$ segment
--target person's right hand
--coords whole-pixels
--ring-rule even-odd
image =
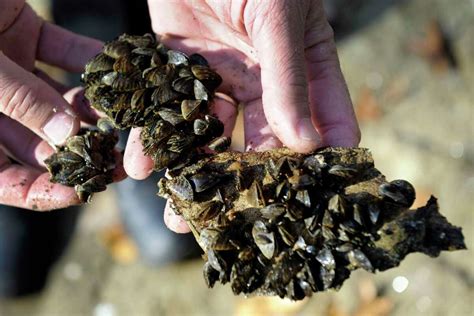
[[[0,5],[0,203],[29,209],[46,210],[61,208],[79,203],[74,189],[49,182],[49,175],[45,172],[43,160],[54,152],[52,145],[59,145],[78,131],[80,124],[78,113],[85,112],[85,106],[81,106],[82,98],[77,97],[78,89],[69,90],[35,68],[35,61],[39,60],[68,71],[80,72],[89,58],[93,56],[101,49],[102,43],[96,40],[77,35],[44,21],[22,0],[1,0]]]
[[[333,32],[325,16],[322,0],[235,0],[231,1],[213,0],[148,0],[149,8],[154,32],[160,36],[160,41],[170,48],[190,53],[201,53],[224,79],[219,91],[231,96],[239,103],[243,104],[244,129],[246,149],[260,151],[284,145],[297,152],[310,152],[321,146],[357,146],[360,140],[360,133],[346,85],[340,67],[333,36]],[[132,129],[125,152],[125,168],[130,177],[143,180],[151,173],[153,164],[150,158],[143,154],[138,129]],[[213,111],[225,123],[227,136],[232,129],[237,111],[224,100],[216,98]],[[184,221],[169,210],[165,210],[165,221],[172,230],[179,232],[188,231]]]

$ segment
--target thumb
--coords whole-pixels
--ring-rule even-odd
[[[263,94],[263,107],[268,123],[278,138],[288,147],[299,152],[306,152],[316,149],[321,143],[321,139],[312,122],[308,98],[308,87],[304,45],[304,23],[308,11],[304,4],[291,1],[277,1],[272,3],[269,9],[263,14],[256,15],[250,34],[254,45],[257,49],[261,70]]]
[[[79,121],[71,107],[54,89],[38,78],[31,73],[26,71],[0,52],[0,112],[19,122],[31,130],[44,139],[56,145],[63,144],[67,137],[75,134],[79,128]]]

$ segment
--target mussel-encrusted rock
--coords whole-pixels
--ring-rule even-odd
[[[205,253],[204,278],[210,288],[217,282],[230,283],[234,293],[277,295],[297,300],[330,288],[339,288],[352,271],[359,268],[372,272],[385,270],[397,266],[409,252],[421,252],[435,257],[443,250],[465,249],[461,229],[453,226],[439,213],[435,197],[431,197],[426,206],[413,210],[409,209],[415,198],[415,191],[411,184],[403,180],[388,181],[375,167],[370,153],[365,149],[325,148],[310,154],[296,154],[287,149],[277,149],[265,152],[205,154],[198,149],[206,145],[217,152],[227,150],[231,140],[223,136],[223,123],[209,113],[214,92],[221,82],[220,76],[211,69],[206,59],[197,53],[189,56],[181,52],[167,49],[151,35],[139,36],[123,35],[105,45],[103,51],[87,64],[83,77],[86,88],[85,94],[93,106],[107,115],[117,128],[142,127],[141,138],[145,152],[153,159],[156,171],[167,167],[171,172],[159,184],[159,195],[172,200],[176,212],[184,217]],[[104,190],[107,183],[111,182],[114,163],[113,149],[117,139],[110,131],[85,131],[69,140],[67,144],[46,161],[54,182],[75,186],[81,200],[88,201],[91,193]]]
[[[409,209],[415,198],[415,191],[411,184],[402,180],[388,181],[375,167],[370,153],[364,148],[327,148],[307,155],[297,154],[285,149],[280,149],[258,153],[223,153],[210,156],[177,172],[174,177],[160,180],[159,195],[172,199],[175,210],[186,219],[199,243],[206,253],[207,261],[204,268],[205,281],[211,288],[218,280],[222,283],[230,282],[234,293],[250,293],[273,294],[298,300],[318,291],[340,287],[351,271],[360,268],[372,272],[385,270],[397,266],[408,253],[421,252],[435,257],[443,250],[465,249],[461,229],[451,225],[438,211],[436,200],[433,196],[425,206],[415,210]]]
[[[64,146],[57,147],[57,152],[44,161],[51,175],[50,181],[68,186],[74,187],[79,198],[83,202],[89,202],[93,193],[106,190],[106,185],[112,183],[112,177],[116,164],[114,148],[118,140],[117,135],[107,121],[103,120],[99,120],[98,124],[99,130],[93,130],[81,129],[77,135],[69,138]]]
[[[230,142],[226,139],[217,138],[223,134],[223,125],[218,119],[209,115],[209,104],[212,100],[215,91],[222,81],[221,77],[209,67],[207,60],[199,54],[187,55],[182,52],[171,50],[155,40],[154,35],[134,36],[123,34],[115,40],[105,44],[103,51],[88,62],[82,78],[86,88],[85,95],[93,107],[106,114],[118,128],[143,127],[141,138],[145,148],[145,153],[151,156],[155,164],[155,169],[160,170],[164,168],[178,168],[188,163],[196,156],[199,148],[210,143],[216,151],[226,150]]]

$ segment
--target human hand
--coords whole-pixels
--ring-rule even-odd
[[[334,42],[332,30],[325,17],[321,1],[302,0],[298,1],[286,0],[273,1],[241,0],[228,1],[208,0],[189,0],[183,1],[149,0],[149,8],[155,33],[164,36],[160,39],[169,47],[187,52],[201,52],[223,78],[224,82],[220,90],[244,104],[245,138],[246,150],[263,150],[284,145],[298,152],[308,152],[322,146],[356,146],[361,138],[348,92],[341,72]],[[145,178],[151,173],[152,161],[142,153],[138,130],[133,130],[125,154],[125,169],[130,176],[137,179]],[[236,110],[225,101],[217,99],[215,111],[227,126],[227,134],[233,126]],[[165,212],[165,218],[171,229],[178,231],[187,231],[185,223],[174,216],[172,212]]]
[[[68,89],[35,68],[35,61],[39,60],[68,71],[82,71],[87,60],[97,53],[103,45],[98,41],[80,36],[43,21],[35,13],[23,0],[2,0],[0,4],[0,203],[30,209],[47,210],[60,208],[79,203],[74,189],[49,182],[49,174],[45,172],[43,161],[55,151],[49,144],[59,145],[78,131],[80,124],[80,117],[90,121],[94,119],[93,114],[88,112],[78,89]],[[118,178],[121,171],[117,171]]]

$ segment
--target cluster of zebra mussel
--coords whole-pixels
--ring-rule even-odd
[[[309,296],[314,292],[339,287],[354,269],[361,268],[372,272],[397,266],[408,253],[418,251],[435,257],[442,250],[465,249],[460,229],[451,225],[438,212],[436,201],[433,197],[425,207],[409,211],[415,197],[413,186],[402,180],[388,182],[374,166],[369,151],[359,148],[328,148],[304,155],[283,148],[265,152],[205,154],[199,148],[206,145],[218,152],[227,149],[231,140],[222,136],[224,124],[209,114],[213,93],[221,82],[220,76],[210,69],[206,60],[198,54],[188,56],[181,52],[167,49],[150,35],[140,36],[123,35],[105,45],[103,51],[87,64],[83,77],[86,97],[95,108],[105,113],[116,128],[142,127],[141,140],[147,153],[154,160],[155,170],[170,169],[169,176],[159,182],[159,195],[171,199],[176,212],[184,216],[205,253],[204,277],[211,288],[218,280],[222,283],[230,282],[234,293],[278,295],[296,300]],[[53,181],[75,186],[82,200],[88,201],[92,192],[102,191],[110,180],[114,163],[113,148],[117,139],[108,127],[105,131],[85,131],[73,138],[47,161]]]
[[[460,230],[452,226],[440,215],[434,197],[424,209],[408,210],[415,198],[415,192],[411,184],[403,180],[388,182],[374,166],[369,151],[359,148],[327,148],[305,156],[283,149],[259,153],[222,153],[211,156],[181,170],[173,178],[160,180],[160,195],[171,199],[177,212],[185,218],[199,243],[205,251],[204,277],[209,287],[213,287],[215,282],[230,283],[234,294],[245,293],[271,294],[296,300],[309,296],[314,292],[340,287],[352,270],[359,268],[372,272],[397,266],[408,253],[419,251],[435,256],[441,251],[465,248]],[[445,236],[443,242],[438,239],[440,234]]]
[[[105,44],[102,52],[89,61],[82,78],[86,88],[85,95],[93,107],[106,114],[114,123],[117,128],[142,127],[141,139],[144,146],[145,153],[151,156],[155,164],[155,170],[166,168],[178,168],[190,162],[196,155],[200,147],[206,145],[217,151],[227,150],[231,139],[221,136],[223,132],[223,123],[209,113],[209,105],[216,89],[222,82],[221,77],[209,67],[207,60],[199,54],[186,55],[182,52],[168,49],[151,35],[133,36],[124,34],[112,41]]]
[[[209,67],[207,60],[199,54],[186,55],[182,52],[168,49],[162,44],[156,41],[153,35],[135,36],[125,34],[112,41],[105,44],[102,51],[88,62],[82,77],[85,87],[85,95],[93,107],[106,114],[108,119],[101,119],[98,124],[102,126],[108,125],[108,131],[92,130],[87,132],[84,128],[79,135],[71,138],[65,146],[58,148],[58,153],[49,158],[46,162],[51,174],[51,181],[75,187],[81,201],[86,202],[90,200],[92,193],[105,190],[105,185],[111,182],[109,166],[114,165],[113,146],[117,141],[116,136],[109,130],[116,128],[142,127],[141,138],[145,153],[153,159],[155,171],[167,168],[171,170],[181,168],[197,158],[201,147],[206,146],[217,152],[226,150],[230,144],[230,138],[221,136],[225,128],[219,119],[209,114],[209,105],[216,89],[222,82],[221,77]],[[90,145],[103,142],[103,148]]]
[[[97,123],[98,130],[93,130],[81,129],[77,135],[69,138],[64,146],[57,147],[57,152],[44,161],[51,175],[50,182],[59,183],[69,186],[73,186],[79,198],[83,202],[90,202],[93,193],[106,190],[106,185],[111,183],[113,172],[116,166],[114,148],[118,140],[117,134],[114,129],[107,120],[100,119]]]

